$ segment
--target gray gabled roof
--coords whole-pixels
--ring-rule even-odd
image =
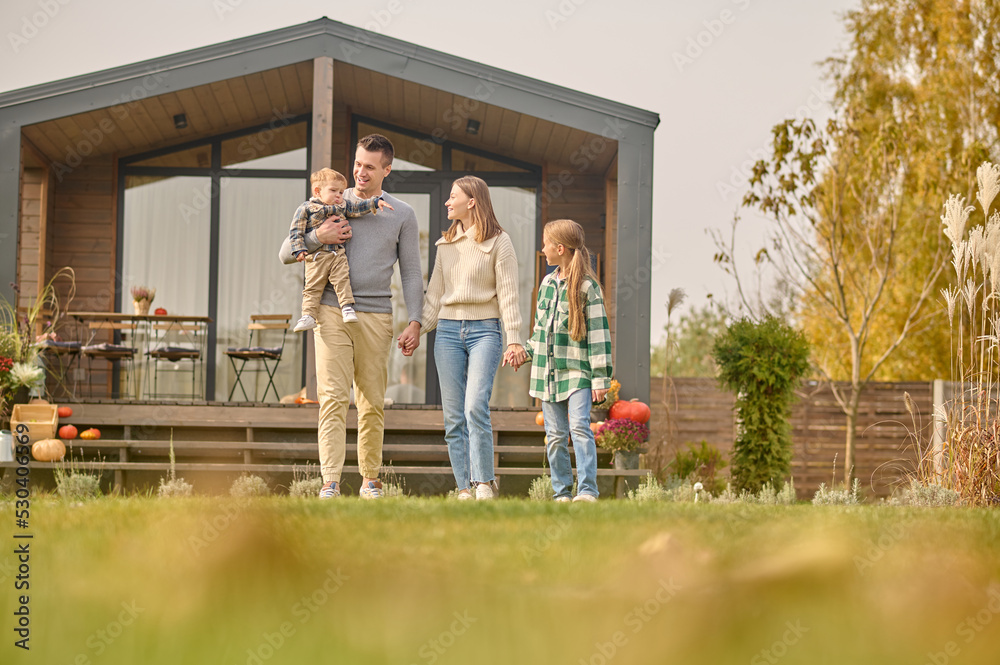
[[[350,62],[350,58],[337,57],[345,53],[344,44],[349,43],[369,54],[372,50],[390,56],[393,72],[380,69],[377,61],[366,60],[364,66],[387,74],[408,78],[399,68],[400,56],[407,67],[430,66],[443,74],[449,72],[493,83],[515,91],[652,128],[660,124],[658,114],[437,51],[419,46],[377,33],[360,29],[324,17],[310,22],[110,69],[24,88],[0,94],[0,109],[8,118],[13,110],[22,125],[38,122],[27,107],[23,116],[13,108],[64,96],[82,94],[147,76],[152,72],[167,74],[197,65],[204,65],[264,49],[299,43],[303,45],[301,61],[323,55]],[[219,80],[241,74],[219,66]],[[425,85],[432,71],[421,71]],[[102,100],[94,98],[92,106],[101,106]],[[532,114],[531,108],[517,108],[522,112]],[[447,89],[443,79],[438,88]]]

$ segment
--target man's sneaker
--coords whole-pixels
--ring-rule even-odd
[[[578,494],[574,497],[573,502],[597,502],[597,497],[591,494]]]
[[[344,323],[358,322],[358,318],[355,311],[353,307],[349,305],[342,307],[343,319]]]
[[[359,492],[360,497],[363,499],[377,499],[382,497],[383,495],[382,485],[380,481],[376,480],[372,481],[368,481],[367,485],[362,487]]]
[[[294,332],[299,332],[316,328],[316,320],[310,315],[303,315],[298,321],[293,329]]]
[[[478,483],[476,486],[476,500],[492,500],[495,496],[493,487],[493,483]]]
[[[341,493],[339,485],[336,481],[330,481],[323,485],[319,493],[319,498],[324,499],[340,497]]]
[[[571,497],[567,496],[559,496],[554,499],[555,502],[571,502]]]
[[[464,489],[457,492],[456,498],[461,501],[462,500],[471,500],[474,498],[470,489]]]

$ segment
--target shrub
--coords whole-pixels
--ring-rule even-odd
[[[293,467],[293,480],[289,487],[289,495],[295,497],[307,498],[308,497],[318,497],[320,491],[324,483],[318,465],[307,464],[304,468],[299,466]]]
[[[234,497],[241,498],[261,497],[270,495],[271,491],[264,479],[258,476],[244,474],[237,478],[233,483],[230,489],[230,495]]]
[[[178,497],[185,496],[191,496],[193,492],[193,486],[182,478],[173,478],[167,481],[161,477],[157,491],[157,495],[162,498]]]
[[[739,427],[731,460],[732,464],[731,475],[737,489],[757,491],[767,482],[777,482],[790,474],[791,446],[790,407],[798,381],[808,370],[809,346],[804,336],[780,320],[770,316],[758,323],[745,319],[734,322],[716,341],[713,352],[719,371],[719,382],[727,389],[735,393]]]
[[[838,489],[834,487],[828,488],[822,482],[812,501],[813,505],[857,505],[861,503],[862,499],[860,495],[860,482],[856,477],[853,482],[850,491],[845,487]]]
[[[897,496],[892,497],[887,503],[890,505],[901,506],[936,507],[957,506],[961,497],[957,491],[934,484],[924,484],[913,478],[910,485]]]
[[[1000,215],[991,207],[1000,189],[1000,167],[985,161],[977,170],[978,189],[976,198],[982,210],[984,225],[977,225],[966,233],[969,218],[975,207],[967,205],[964,197],[951,195],[944,206],[943,231],[951,242],[956,282],[942,291],[948,312],[954,358],[952,380],[957,383],[957,395],[944,412],[947,428],[939,469],[930,450],[923,451],[921,463],[918,467],[918,481],[927,486],[940,484],[957,492],[963,502],[972,505],[993,505],[1000,502],[1000,429],[995,416],[1000,400],[1000,383],[996,380],[1000,369],[1000,277]]]
[[[730,504],[737,503],[760,505],[794,505],[797,500],[793,480],[783,484],[781,491],[776,490],[770,482],[764,484],[759,491],[755,492],[744,490],[740,492],[735,491],[731,485],[727,484],[725,490],[710,500],[714,503]]]
[[[548,501],[553,498],[554,492],[551,477],[548,475],[543,475],[534,479],[531,483],[528,493],[529,499],[535,501]]]
[[[185,481],[183,478],[177,478],[176,473],[176,462],[175,453],[173,445],[173,431],[171,427],[170,434],[169,459],[169,480],[160,479],[158,490],[158,496],[164,498],[182,496],[190,496],[193,492],[193,486]]]
[[[714,495],[723,491],[725,487],[724,481],[717,476],[718,472],[727,465],[721,451],[702,440],[699,445],[689,444],[687,451],[678,451],[674,459],[668,466],[671,475],[681,478],[693,477],[702,482],[705,490]]]
[[[318,497],[320,491],[324,483],[322,477],[312,477],[293,480],[289,488],[289,495],[295,497],[300,497],[304,498],[311,497]]]
[[[638,502],[663,501],[667,500],[668,493],[660,484],[652,474],[648,474],[640,480],[639,486],[634,490],[629,491],[627,499]]]
[[[63,498],[69,500],[82,500],[100,497],[100,474],[91,474],[79,471],[71,467],[67,470],[61,466],[57,466],[54,471],[58,494]]]
[[[712,495],[696,491],[695,486],[696,479],[691,478],[681,479],[674,476],[668,476],[662,485],[653,474],[649,474],[641,480],[637,489],[629,492],[627,496],[629,500],[640,502],[659,501],[686,503],[694,502],[696,498],[700,493],[700,500],[709,501]]]

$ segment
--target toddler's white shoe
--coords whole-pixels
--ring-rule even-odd
[[[316,320],[310,315],[303,315],[298,321],[293,329],[294,332],[299,332],[316,328]]]
[[[343,320],[345,323],[349,323],[358,322],[358,318],[354,309],[352,306],[349,305],[342,308]]]

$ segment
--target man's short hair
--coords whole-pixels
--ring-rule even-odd
[[[370,152],[381,152],[383,156],[383,166],[387,166],[392,163],[394,156],[394,149],[392,143],[386,136],[379,134],[369,134],[358,141],[357,147],[362,148]]]
[[[346,188],[347,184],[347,180],[344,175],[330,168],[324,168],[313,173],[310,178],[311,187],[323,186],[328,183],[341,184]]]

